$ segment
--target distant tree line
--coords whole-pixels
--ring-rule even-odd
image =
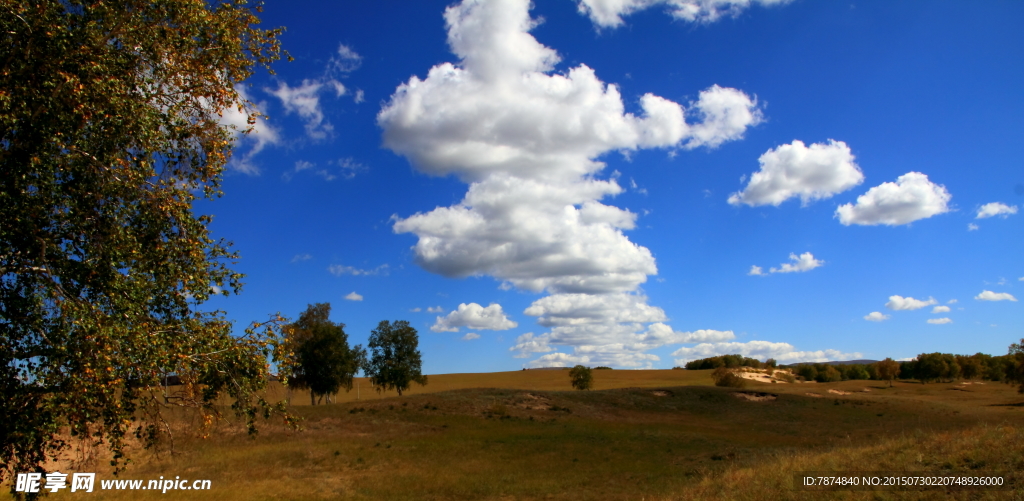
[[[898,377],[904,380],[917,380],[922,383],[935,382],[950,382],[962,379],[995,381],[1021,385],[1019,389],[1024,394],[1024,339],[1019,343],[1011,344],[1007,355],[996,356],[980,353],[972,355],[958,355],[946,353],[924,353],[912,360],[897,362],[890,359],[870,364],[834,364],[814,363],[796,364],[789,366],[797,376],[806,381],[829,382],[852,380],[886,380],[891,381]],[[775,359],[769,359],[764,362],[737,354],[710,357],[685,363],[685,368],[690,370],[727,369],[746,367],[761,369],[778,367]]]
[[[747,357],[737,354],[723,355],[691,361],[685,364],[685,369],[690,370],[701,370],[716,369],[722,367],[729,369],[744,367],[748,367],[760,369],[765,368],[773,368],[777,367],[777,363],[774,359],[770,358],[763,362],[753,358]]]

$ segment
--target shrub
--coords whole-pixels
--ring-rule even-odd
[[[742,388],[746,386],[746,380],[743,378],[738,376],[731,370],[725,367],[719,367],[712,372],[712,378],[717,386],[737,388]]]

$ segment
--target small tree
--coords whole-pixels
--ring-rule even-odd
[[[582,365],[577,365],[569,371],[569,375],[573,388],[579,390],[587,390],[591,389],[593,382],[592,370],[589,368]]]
[[[892,382],[900,373],[900,364],[890,358],[886,358],[886,359],[875,364],[875,369],[878,379],[883,380],[888,380],[892,388]]]
[[[285,330],[287,337],[286,345],[291,355],[292,374],[287,381],[289,388],[310,389],[311,405],[316,405],[318,395],[321,399],[326,396],[329,404],[332,396],[343,387],[348,391],[353,387],[353,377],[363,363],[365,356],[364,350],[358,345],[354,348],[349,347],[343,324],[330,321],[329,316],[331,307],[329,303],[318,303],[307,308],[295,323],[286,326]]]
[[[422,367],[421,355],[418,349],[418,332],[405,321],[396,321],[392,323],[382,320],[376,329],[372,331],[368,344],[370,356],[364,367],[366,374],[379,392],[395,388],[400,397],[413,381],[423,386],[427,384],[427,377],[421,373]]]

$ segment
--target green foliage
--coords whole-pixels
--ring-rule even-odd
[[[894,361],[890,358],[886,358],[885,360],[873,364],[877,379],[882,380],[889,380],[891,388],[892,382],[896,377],[900,375],[901,369],[900,364]]]
[[[839,371],[835,367],[830,365],[827,365],[817,371],[817,376],[815,380],[822,383],[839,381],[842,379]]]
[[[279,58],[278,30],[259,30],[259,19],[242,1],[170,0],[85,2],[80,0],[4,0],[0,9],[0,248],[0,430],[1,482],[8,473],[41,469],[47,457],[58,457],[70,444],[60,437],[79,437],[111,449],[115,466],[122,466],[127,438],[134,435],[150,444],[164,427],[159,409],[169,403],[201,409],[207,423],[218,413],[214,404],[223,393],[235,400],[232,409],[245,418],[252,434],[257,415],[269,415],[274,408],[257,395],[268,381],[267,357],[272,355],[282,318],[251,326],[241,338],[233,336],[231,325],[220,312],[202,312],[197,308],[215,292],[239,292],[242,276],[227,268],[237,257],[225,242],[212,239],[209,230],[210,216],[193,214],[193,201],[198,192],[211,199],[220,195],[221,176],[232,151],[233,132],[220,124],[219,110],[253,106],[240,101],[234,85]],[[158,388],[162,374],[176,373],[184,383],[180,392],[164,397]]]
[[[582,365],[577,365],[570,370],[569,375],[573,388],[579,390],[588,390],[592,388],[593,380],[592,370]]]
[[[393,389],[401,396],[403,391],[407,390],[413,382],[423,385],[427,385],[427,376],[421,374],[422,366],[421,355],[418,349],[418,332],[405,321],[396,321],[392,323],[382,320],[376,329],[372,331],[368,343],[370,354],[369,359],[364,367],[365,372],[378,392]]]
[[[724,387],[741,388],[745,387],[747,380],[736,375],[733,370],[723,366],[714,370],[711,375],[715,385]]]
[[[732,355],[724,355],[702,359],[691,361],[685,364],[685,368],[689,370],[701,370],[714,369],[719,367],[734,368],[742,367],[761,368],[766,364],[755,359],[736,354]],[[774,363],[774,359],[770,359]]]
[[[1009,346],[1008,354],[1007,369],[1005,373],[1007,382],[1016,383],[1020,385],[1018,391],[1024,394],[1024,338],[1018,343],[1014,343]]]
[[[815,381],[818,376],[818,372],[814,365],[810,364],[799,365],[795,373],[806,381]]]
[[[599,367],[594,367],[593,370],[614,370],[610,367],[606,366],[597,366]]]
[[[930,354],[920,354],[917,358],[917,362],[915,368],[915,377],[923,383],[930,381],[941,380],[953,381],[959,378],[961,371],[954,355],[935,352]]]
[[[343,324],[335,323],[329,320],[331,307],[329,303],[319,303],[314,305],[309,305],[296,322],[285,327],[287,349],[292,354],[289,360],[292,375],[287,380],[288,387],[310,390],[312,403],[316,405],[316,396],[332,395],[342,389],[351,390],[353,383],[353,377],[365,363],[365,352],[360,345],[350,349]]]

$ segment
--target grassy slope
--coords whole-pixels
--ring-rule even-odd
[[[444,391],[295,408],[306,419],[304,432],[293,432],[273,423],[264,424],[259,439],[250,441],[238,425],[222,422],[207,441],[179,436],[175,454],[145,455],[122,478],[150,479],[162,475],[213,479],[214,492],[150,494],[163,499],[437,499],[932,499],[936,492],[862,492],[810,493],[792,490],[792,473],[811,470],[1024,471],[1024,428],[1020,427],[1022,407],[1014,389],[1000,384],[972,385],[898,383],[892,390],[877,382],[787,385],[752,384],[750,390],[776,393],[775,401],[750,402],[734,397],[735,391],[711,386],[708,371],[596,371],[597,392],[568,392],[568,375],[561,371],[523,371],[497,374],[432,376],[427,389]],[[961,493],[953,497],[968,499],[1022,499],[1021,491]],[[143,492],[90,494],[94,499],[139,499]],[[854,392],[840,397],[828,389]],[[99,466],[92,470],[109,479]]]

